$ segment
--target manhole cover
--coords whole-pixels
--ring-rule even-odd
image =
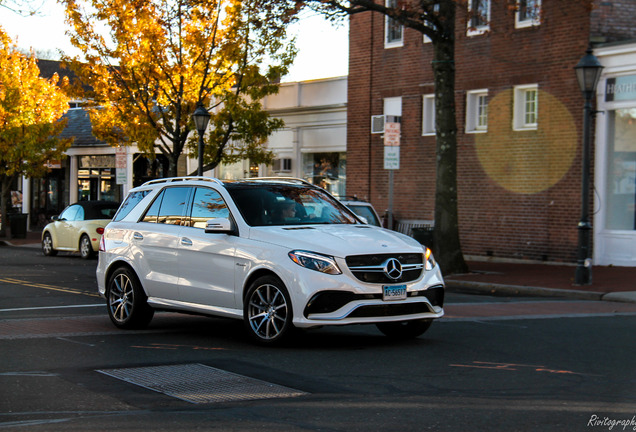
[[[200,364],[187,364],[185,365],[175,365],[133,368],[97,370],[97,372],[173,397],[195,404],[276,398],[295,397],[308,394],[304,392],[229,372]]]

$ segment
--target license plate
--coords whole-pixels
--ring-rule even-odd
[[[383,286],[383,301],[393,301],[402,300],[406,299],[407,295],[406,285],[399,285],[395,286]]]

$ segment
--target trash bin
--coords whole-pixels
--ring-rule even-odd
[[[413,238],[430,249],[434,249],[433,231],[433,227],[415,227],[411,229]]]
[[[15,213],[9,215],[10,230],[11,234],[11,238],[20,239],[26,238],[27,228],[27,224],[28,214]]]

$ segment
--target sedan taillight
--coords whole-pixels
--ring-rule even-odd
[[[103,235],[100,240],[99,249],[99,251],[105,251],[105,239]],[[102,230],[103,232],[103,229]]]
[[[104,232],[104,228],[102,227],[98,227],[96,230],[97,234],[102,235]]]

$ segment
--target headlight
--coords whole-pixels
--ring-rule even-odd
[[[338,267],[333,257],[327,256],[305,251],[301,251],[295,250],[288,253],[291,260],[303,267],[324,273],[335,275],[343,273]]]
[[[436,261],[435,260],[431,249],[427,248],[425,248],[425,270],[429,271],[434,269],[436,265]]]

